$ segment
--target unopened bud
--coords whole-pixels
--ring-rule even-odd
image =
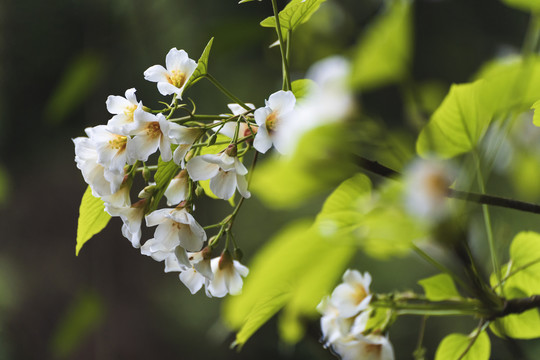
[[[230,144],[225,151],[226,154],[231,157],[236,157],[237,155],[237,146],[234,144]]]
[[[142,171],[142,175],[145,181],[148,182],[150,181],[151,177],[151,172],[145,164]]]
[[[151,197],[152,196],[156,189],[156,185],[154,183],[153,185],[149,185],[144,188],[138,195],[139,198],[143,199],[147,199]]]
[[[198,184],[195,191],[196,196],[200,196],[203,195],[204,191],[204,189]]]

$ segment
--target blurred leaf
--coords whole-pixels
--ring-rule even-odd
[[[540,114],[537,110],[540,106],[540,100],[537,100],[531,107],[531,109],[534,109],[534,113],[533,120],[534,125],[539,126],[540,126]]]
[[[507,172],[513,185],[513,189],[516,193],[518,198],[528,199],[530,201],[540,199],[540,188],[537,181],[540,177],[540,167],[537,165],[540,163],[540,159],[537,153],[533,151],[533,154],[521,153],[513,158],[511,164],[511,170]]]
[[[11,193],[10,190],[10,185],[11,187],[9,175],[6,169],[2,166],[0,166],[0,205],[6,204],[9,198]]]
[[[62,359],[73,358],[74,353],[98,327],[103,322],[105,309],[101,298],[96,293],[82,293],[75,299],[57,325],[50,344],[53,357]]]
[[[77,231],[76,250],[77,257],[83,245],[93,236],[101,231],[108,223],[111,217],[105,210],[104,204],[102,200],[93,196],[90,186],[88,186],[83,196],[79,210],[78,226]]]
[[[101,56],[93,53],[83,53],[73,60],[66,69],[59,83],[53,91],[44,111],[44,118],[48,124],[58,125],[74,112],[81,104],[85,102],[94,89],[99,83],[103,73],[104,66],[104,62]]]
[[[494,334],[500,337],[510,337],[520,339],[531,339],[540,337],[540,315],[537,309],[532,309],[519,314],[509,315],[498,319],[491,323],[490,328]],[[505,289],[505,294],[508,299],[527,297],[527,294],[519,289],[507,286]]]
[[[540,97],[540,58],[532,57],[526,61],[520,59],[509,61],[498,61],[487,65],[480,72],[475,82],[451,86],[448,94],[418,137],[417,146],[417,152],[422,156],[428,156],[434,153],[446,159],[472,150],[484,134],[495,114],[505,114],[511,111],[519,111],[527,109]]]
[[[502,0],[502,2],[511,7],[513,7],[521,10],[535,12],[539,12],[540,10],[540,1],[536,0]]]
[[[286,7],[278,14],[282,31],[285,37],[288,30],[294,31],[299,25],[308,21],[309,19],[325,0],[293,0],[288,3]],[[260,23],[261,26],[266,27],[276,27],[275,16],[269,16]]]
[[[471,336],[469,336],[462,334],[453,333],[445,337],[440,344],[436,352],[435,360],[456,360],[460,359],[465,360],[489,360],[491,349],[489,337],[485,331],[480,333],[478,337],[468,351],[464,357],[459,357],[465,352],[471,341]]]
[[[352,62],[353,68],[351,81],[354,86],[363,90],[370,89],[401,80],[407,73],[411,56],[412,40],[412,16],[409,2],[401,1],[396,1],[386,12],[379,16],[366,32],[356,47]]]
[[[300,318],[316,315],[316,306],[324,295],[329,293],[355,252],[350,247],[339,244],[332,244],[324,240],[311,225],[311,221],[303,220],[289,225],[269,242],[256,256],[250,266],[250,275],[245,282],[243,292],[240,296],[227,298],[224,309],[224,319],[233,329],[240,329],[235,344],[242,346],[252,333],[282,307],[286,306],[287,321],[281,321],[282,334],[289,342],[297,341],[303,332],[297,328],[290,331],[291,325],[295,327],[301,326]]]
[[[405,256],[409,251],[413,241],[423,238],[427,235],[427,229],[424,224],[419,223],[404,210],[402,198],[402,185],[398,182],[388,183],[372,194],[370,190],[369,181],[365,175],[359,174],[341,184],[331,195],[326,202],[321,213],[317,216],[316,225],[323,236],[333,243],[346,242],[362,248],[365,253],[373,257],[384,259],[393,256]]]
[[[305,200],[333,187],[352,174],[356,169],[350,156],[352,143],[350,139],[353,135],[345,124],[332,124],[315,128],[304,135],[300,140],[294,153],[291,157],[282,157],[275,155],[261,163],[254,172],[250,189],[268,206],[278,208],[284,208],[297,206]]]
[[[207,44],[200,57],[198,61],[197,66],[194,72],[188,81],[185,87],[186,90],[192,85],[204,77],[208,72],[208,64],[210,52],[213,42],[214,38],[212,37]]]
[[[456,287],[452,278],[447,274],[438,274],[431,277],[418,281],[424,290],[426,296],[428,300],[435,301],[439,301],[457,298],[461,297]]]
[[[299,100],[306,96],[312,89],[315,86],[317,86],[314,81],[313,81],[309,79],[298,79],[300,80],[296,80],[291,83],[292,91],[297,101],[298,100]]]

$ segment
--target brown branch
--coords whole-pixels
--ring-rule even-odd
[[[449,188],[447,194],[448,197],[467,201],[482,204],[507,208],[531,213],[540,214],[540,205],[501,197],[457,190]],[[379,163],[360,156],[356,156],[356,163],[362,168],[375,174],[392,179],[394,179],[402,175],[400,173]]]

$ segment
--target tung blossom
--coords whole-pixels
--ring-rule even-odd
[[[210,188],[215,195],[222,199],[227,200],[233,196],[236,188],[244,198],[249,198],[251,195],[247,188],[248,185],[245,176],[248,172],[244,165],[241,163],[236,155],[236,146],[230,145],[225,151],[218,155],[208,154],[196,157],[190,160],[187,164],[187,170],[191,178],[195,181],[206,180],[210,179]]]
[[[153,65],[144,72],[144,78],[149,81],[153,82],[157,82],[158,91],[163,95],[175,94],[181,99],[186,84],[189,79],[197,67],[197,63],[193,60],[189,58],[187,53],[183,50],[179,50],[172,48],[166,56],[166,68],[160,65]]]
[[[124,126],[130,124],[134,121],[134,112],[138,107],[142,107],[142,103],[138,103],[135,95],[136,89],[132,88],[125,91],[125,97],[112,95],[107,98],[106,103],[107,110],[114,115],[108,122],[107,125],[123,129]]]
[[[265,153],[274,145],[277,151],[283,154],[285,150],[280,145],[280,143],[275,141],[275,135],[279,128],[286,119],[294,114],[294,108],[296,103],[296,99],[294,95],[291,91],[283,91],[281,90],[274,93],[265,101],[266,107],[258,108],[254,113],[255,122],[258,124],[258,130],[253,143],[254,148],[261,153]]]

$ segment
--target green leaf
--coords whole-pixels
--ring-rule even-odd
[[[167,162],[162,161],[161,155],[158,160],[158,166],[156,172],[154,176],[154,180],[156,184],[157,191],[152,198],[152,202],[149,208],[148,213],[156,210],[159,205],[159,203],[165,192],[170,182],[177,174],[181,167],[175,163],[173,159]]]
[[[422,156],[428,156],[434,153],[445,158],[449,158],[472,150],[476,145],[478,141],[485,131],[491,119],[492,113],[482,103],[480,96],[483,79],[476,82],[458,85],[452,85],[450,91],[439,108],[435,111],[426,127],[421,131],[417,143],[417,152]]]
[[[102,200],[93,196],[90,186],[88,186],[83,196],[79,210],[78,226],[77,230],[76,249],[76,255],[78,255],[83,245],[93,236],[101,231],[108,223],[111,217],[105,210],[104,204]]]
[[[285,306],[288,317],[287,321],[281,322],[280,327],[285,329],[282,335],[289,341],[296,342],[303,332],[299,330],[300,318],[317,315],[316,306],[324,295],[329,293],[349,262],[354,253],[350,247],[328,243],[311,226],[312,221],[299,221],[290,225],[273,238],[256,256],[250,266],[250,276],[246,278],[242,295],[226,298],[223,316],[227,324],[235,329],[239,329],[235,344],[241,346],[266,321],[281,308]],[[291,325],[297,328],[291,332]]]
[[[513,7],[521,10],[528,11],[535,13],[540,11],[540,1],[536,0],[502,0],[505,4],[511,7]]]
[[[356,47],[353,57],[351,82],[355,87],[365,90],[374,88],[401,80],[407,73],[411,57],[412,39],[412,18],[409,2],[397,1],[386,12],[379,16],[361,39]]]
[[[312,91],[313,87],[317,86],[314,81],[313,81],[309,79],[298,79],[300,80],[296,80],[291,83],[292,91],[297,101],[303,98]]]
[[[467,350],[472,338],[469,336],[462,334],[454,333],[445,337],[440,344],[436,352],[435,360],[489,360],[491,349],[489,337],[486,332],[481,332],[473,345]],[[466,351],[468,352],[463,357],[459,357]]]
[[[518,339],[531,339],[540,337],[540,315],[537,309],[532,309],[519,314],[509,315],[498,319],[493,322],[490,327],[494,334],[500,337],[510,337]],[[505,294],[508,299],[522,298],[528,296],[525,292],[517,288],[506,286],[505,289]]]
[[[461,297],[456,287],[452,278],[447,274],[438,274],[431,277],[417,281],[423,287],[426,297],[430,300],[435,301],[439,301],[451,299],[460,298]]]
[[[540,59],[537,55],[525,60],[515,57],[508,61],[502,60],[488,64],[480,72],[475,82],[452,86],[448,94],[422,131],[417,141],[417,152],[422,156],[428,156],[434,153],[442,157],[449,158],[472,150],[478,143],[483,136],[488,126],[497,114],[504,115],[512,111],[522,111],[528,109],[534,102],[540,98]]]
[[[289,30],[294,31],[299,25],[308,21],[309,19],[325,0],[293,0],[278,14],[282,30],[285,34]],[[276,27],[275,16],[270,16],[263,20],[260,24],[264,27]]]
[[[540,106],[540,100],[537,100],[531,107],[531,109],[534,109],[533,122],[534,125],[539,126],[540,126],[540,114],[537,110]]]
[[[512,242],[510,249],[511,273],[509,278],[505,284],[520,289],[528,296],[540,294],[540,234],[530,231],[528,232],[521,232],[516,235]]]
[[[188,81],[185,87],[186,90],[191,86],[208,74],[208,64],[210,52],[213,42],[214,38],[212,37],[207,44],[197,63],[197,67]]]

